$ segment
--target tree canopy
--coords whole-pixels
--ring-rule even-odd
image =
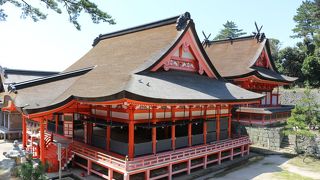
[[[44,4],[46,8],[51,10],[61,15],[63,8],[67,13],[69,17],[69,21],[79,30],[81,29],[81,25],[79,24],[78,19],[81,13],[89,14],[91,18],[93,23],[106,22],[110,24],[115,24],[114,19],[107,13],[98,8],[98,6],[90,0],[40,0],[36,6],[34,1],[22,0],[0,0],[0,21],[5,21],[8,16],[5,11],[2,5],[9,3],[13,5],[21,10],[21,18],[30,18],[35,21],[43,20],[47,18],[46,9],[41,8]]]
[[[292,37],[301,39],[301,41],[297,43],[295,47],[287,47],[279,51],[279,57],[277,65],[280,71],[285,74],[290,76],[294,76],[299,78],[298,83],[302,82],[306,85],[313,87],[320,87],[320,61],[319,57],[320,53],[320,0],[306,0],[298,7],[297,12],[293,19],[295,22],[295,26],[292,30],[294,34]]]
[[[232,21],[227,21],[223,26],[224,28],[220,30],[218,34],[214,39],[217,40],[230,38],[234,38],[247,34],[246,32],[243,32],[243,29],[239,29],[237,25]]]
[[[315,135],[309,130],[317,128],[319,126],[320,122],[320,118],[319,105],[315,100],[315,98],[310,89],[307,88],[304,92],[304,97],[300,99],[291,113],[291,117],[288,119],[287,124],[285,128],[285,134],[292,134],[296,136],[305,137],[310,137]],[[298,152],[299,150],[298,143],[296,137],[295,147],[296,145],[296,151]]]

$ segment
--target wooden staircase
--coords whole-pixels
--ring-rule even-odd
[[[45,136],[45,143],[46,151],[45,149],[46,157],[45,157],[47,164],[48,162],[48,172],[57,172],[59,169],[59,164],[57,150],[58,152],[58,147],[56,143],[54,142],[53,141],[53,135],[51,134],[46,133]],[[62,146],[61,151],[61,160],[62,158],[61,166],[62,170],[64,170],[74,157],[74,155],[71,150],[71,146],[69,145],[67,146]]]

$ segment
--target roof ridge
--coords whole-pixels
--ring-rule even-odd
[[[49,76],[42,77],[34,79],[21,82],[17,83],[12,83],[8,85],[8,91],[12,91],[15,92],[16,90],[34,86],[46,83],[57,81],[63,79],[69,78],[77,76],[82,75],[90,71],[96,67],[94,66],[90,67],[89,67],[72,71],[59,73],[60,74],[56,74]]]
[[[244,36],[233,38],[223,39],[217,40],[213,40],[209,41],[209,44],[220,43],[224,43],[234,41],[240,41],[250,39],[254,39],[255,36],[253,35],[247,35],[249,36]]]
[[[124,29],[112,32],[111,33],[101,34],[97,37],[95,38],[93,43],[92,46],[94,46],[96,45],[102,40],[115,37],[120,36],[131,33],[133,33],[137,32],[154,28],[171,24],[178,23],[179,23],[178,21],[179,17],[184,16],[182,15],[188,16],[189,20],[190,18],[190,14],[189,12],[185,12],[184,14],[156,21],[140,25]]]
[[[52,75],[60,73],[56,71],[49,71],[35,70],[31,70],[19,69],[3,68],[4,74],[15,74],[32,75]]]

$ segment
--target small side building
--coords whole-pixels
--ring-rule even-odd
[[[5,96],[8,92],[7,90],[9,84],[13,84],[28,80],[35,79],[46,76],[57,74],[59,72],[40,71],[15,69],[3,68],[0,65],[0,107],[1,109],[2,108]],[[14,109],[8,109],[4,108],[2,111],[0,108],[0,132],[1,137],[5,140],[8,138],[9,139],[14,139],[21,138],[22,128],[22,120],[21,113],[17,111]],[[6,105],[5,106],[12,107],[14,106]]]
[[[211,41],[205,49],[210,59],[221,75],[223,77],[234,84],[251,91],[265,95],[266,96],[257,103],[238,106],[235,110],[233,120],[245,124],[263,126],[286,121],[288,117],[290,117],[292,106],[281,105],[279,100],[280,96],[279,91],[279,87],[281,86],[290,84],[296,80],[296,78],[286,76],[279,73],[272,58],[268,39],[258,35],[256,36],[249,36],[225,40]]]

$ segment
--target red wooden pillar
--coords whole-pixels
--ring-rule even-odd
[[[188,125],[188,145],[191,146],[192,146],[192,122],[191,124],[192,118],[192,106],[189,106],[189,121],[190,121]]]
[[[216,107],[216,125],[217,133],[216,138],[217,136],[217,141],[221,140],[220,139],[220,119],[221,111],[221,107],[222,106],[218,105]]]
[[[262,123],[264,126],[265,122],[265,115],[263,113],[262,118]]]
[[[108,174],[109,180],[113,180],[113,170],[110,168],[108,168]]]
[[[43,165],[45,164],[45,148],[44,133],[44,120],[46,119],[42,118],[40,120],[40,160]]]
[[[156,127],[152,127],[152,150],[153,154],[156,154],[156,148],[157,134],[156,135],[157,130]],[[156,106],[152,106],[152,124],[155,125],[156,123]]]
[[[89,122],[87,122],[87,144],[91,144],[92,142],[92,135],[93,127],[93,123]]]
[[[168,180],[172,180],[172,164],[170,163],[168,167]]]
[[[132,105],[131,104],[128,108],[129,112],[129,119],[128,132],[129,130],[128,137],[128,156],[129,160],[132,160],[134,157],[134,113],[135,107]]]
[[[279,85],[277,88],[277,98],[276,105],[277,105],[281,104],[279,102]]]
[[[240,114],[241,113],[237,112],[237,120],[239,123],[240,119]]]
[[[232,112],[231,114],[232,105],[228,105],[228,116],[229,114],[228,123],[228,138],[232,138],[231,137],[232,128],[231,130],[232,121]]]
[[[171,132],[172,142],[172,149],[175,150],[175,144],[176,140],[175,131],[175,125],[172,125],[171,128],[172,134]],[[176,106],[171,106],[171,115],[172,123],[175,123],[175,118]]]
[[[23,143],[22,141],[23,145],[22,148],[25,149],[26,148],[27,140],[27,131],[26,120],[25,116],[22,115],[22,139]]]
[[[106,151],[109,152],[110,152],[110,145],[111,131],[111,127],[109,126],[107,126],[106,131]],[[110,122],[111,120],[111,105],[108,105],[107,108],[107,122]]]
[[[208,143],[207,142],[207,121],[206,123],[207,115],[207,105],[204,106],[203,120],[204,118],[203,127],[203,132],[204,144]]]
[[[91,159],[90,161],[89,159],[87,162],[87,175],[91,175],[92,163]]]
[[[59,116],[57,113],[55,116],[55,133],[58,133],[58,120]]]
[[[150,170],[148,168],[145,172],[145,179],[148,180],[150,179]]]

